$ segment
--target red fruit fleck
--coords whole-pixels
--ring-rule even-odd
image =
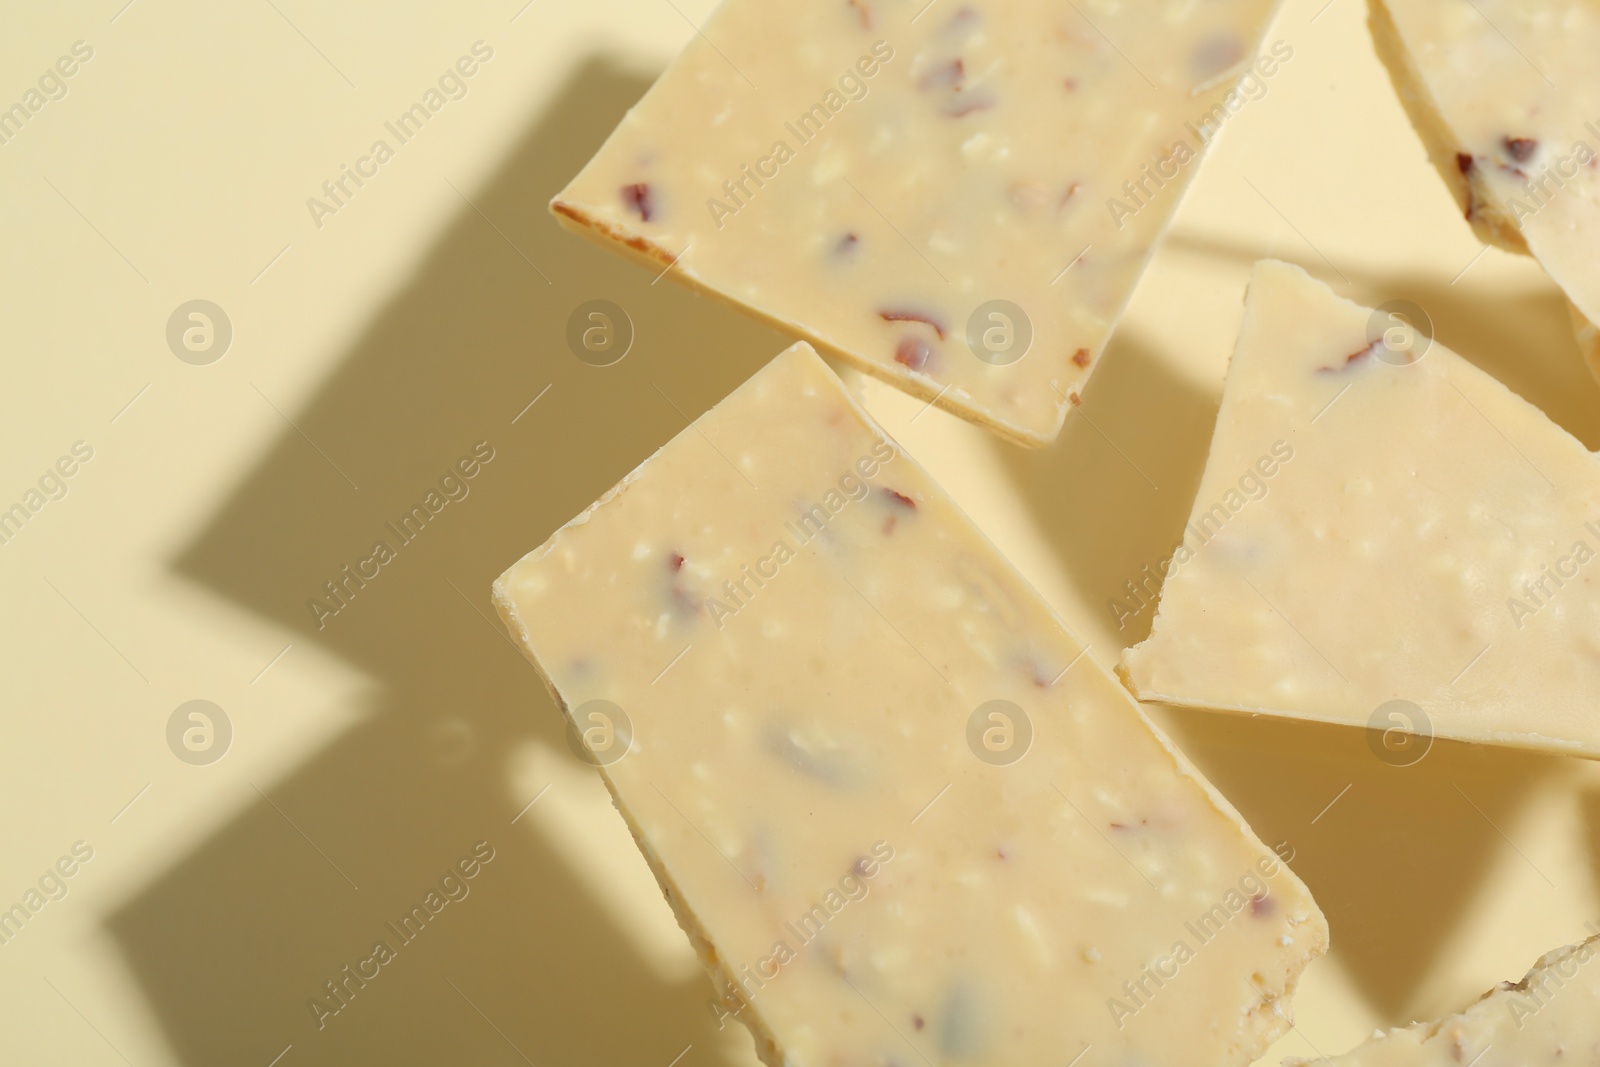
[[[855,9],[861,24],[863,28],[872,28],[874,24],[873,12],[869,4],[862,0],[848,0],[849,6]]]
[[[654,209],[651,187],[646,183],[637,183],[623,186],[621,191],[624,202],[639,214],[643,221],[648,222],[652,220]]]
[[[921,340],[913,337],[904,337],[898,344],[894,356],[895,360],[913,370],[920,370],[925,366],[931,354],[931,350],[927,344]]]
[[[674,552],[668,558],[668,562],[670,570],[675,573],[679,571],[685,562],[685,558],[681,554]]]
[[[900,309],[880,309],[879,314],[883,320],[892,322],[899,321],[919,322],[928,325],[933,329],[940,340],[944,339],[946,335],[945,327],[942,322],[929,314],[912,310]]]
[[[915,510],[917,506],[914,500],[910,497],[890,488],[883,487],[881,491],[895,503],[907,509]]]
[[[1534,155],[1538,148],[1538,143],[1537,139],[1518,137],[1506,137],[1504,141],[1505,148],[1510,156],[1518,162],[1526,162]]]
[[[1074,92],[1079,88],[1079,80],[1075,77],[1067,77],[1064,81],[1064,85],[1067,91]]]
[[[1082,401],[1080,395],[1074,391],[1068,393],[1068,398],[1071,405],[1075,407],[1081,406]]]
[[[996,849],[996,856],[1001,860],[1007,860],[1009,857],[1004,847],[1000,847]]]
[[[1250,909],[1253,916],[1260,917],[1270,916],[1274,910],[1274,904],[1266,892],[1252,898],[1250,904]]]
[[[1474,158],[1471,154],[1458,152],[1455,157],[1458,170],[1463,176],[1467,176],[1471,174],[1475,166],[1475,162]]]
[[[921,1015],[914,1015],[912,1021],[914,1029],[920,1031],[925,1027],[925,1021]]]
[[[890,515],[885,521],[881,527],[881,531],[884,536],[891,536],[896,526],[896,516]]]
[[[928,90],[959,88],[964,78],[964,64],[963,59],[957,58],[929,69],[918,81],[919,89]]]
[[[1318,373],[1336,373],[1345,369],[1370,355],[1383,345],[1383,341],[1380,339],[1373,342],[1364,348],[1350,354],[1337,364],[1318,368]]]
[[[1088,368],[1090,361],[1090,354],[1087,348],[1079,347],[1073,354],[1071,358],[1072,363],[1080,368]]]
[[[857,250],[859,243],[859,238],[854,232],[848,232],[842,236],[836,244],[833,250],[835,256],[846,258],[853,257]]]

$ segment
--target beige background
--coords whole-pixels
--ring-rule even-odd
[[[749,1064],[748,1038],[710,1025],[706,984],[595,776],[567,752],[543,686],[488,620],[488,582],[684,425],[655,387],[697,415],[778,350],[784,339],[557,230],[543,207],[711,10],[708,0],[468,0],[448,5],[111,0],[13,8],[0,39],[0,103],[14,102],[78,39],[95,55],[0,153],[5,388],[0,394],[0,507],[18,500],[79,439],[95,455],[0,554],[5,716],[0,758],[0,908],[16,901],[80,839],[95,855],[0,953],[0,1062],[69,1064],[616,1063]],[[1177,540],[1201,471],[1249,261],[1265,253],[1296,261],[1361,301],[1412,298],[1429,309],[1441,338],[1530,398],[1592,447],[1600,444],[1600,394],[1578,362],[1558,294],[1531,263],[1480,249],[1430,170],[1369,47],[1358,0],[1290,0],[1273,30],[1296,56],[1222,134],[1092,385],[1056,448],[1027,455],[913,402],[862,382],[869,406],[947,485],[1109,665],[1148,628],[1148,612],[1118,632],[1104,601]],[[1306,977],[1282,1055],[1342,1052],[1372,1029],[1452,1008],[1599,920],[1600,779],[1589,764],[1443,744],[1409,770],[1384,766],[1356,731],[1163,711],[1162,721],[1269,841],[1288,840],[1331,921],[1336,949]],[[497,850],[471,889],[319,1033],[305,1003],[480,838]],[[319,633],[304,603],[480,439],[497,457],[415,544]],[[304,204],[479,39],[495,50],[468,88],[319,229]],[[624,305],[639,333],[629,357],[604,371],[579,363],[561,341],[570,310],[594,296]],[[216,301],[233,321],[232,348],[209,367],[180,363],[164,342],[168,315],[192,297]],[[220,762],[192,767],[168,750],[165,725],[178,704],[199,697],[225,708],[235,735]]]

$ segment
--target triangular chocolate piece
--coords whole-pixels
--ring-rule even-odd
[[[1267,261],[1256,265],[1198,499],[1167,574],[1151,636],[1124,655],[1123,674],[1140,699],[1381,728],[1389,759],[1408,759],[1419,734],[1600,756],[1600,464],[1579,442],[1489,375],[1410,327],[1404,308],[1370,310],[1344,300],[1294,266]]]
[[[644,259],[656,270],[715,295],[887,381],[1025,445],[1051,442],[1087,379],[1212,137],[1294,57],[1284,41],[1254,55],[1276,0],[1079,5],[1032,0],[821,0],[775,8],[766,0],[726,0],[551,208],[566,225]]]

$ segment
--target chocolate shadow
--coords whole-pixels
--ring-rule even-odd
[[[648,86],[648,78],[598,58],[583,65],[483,188],[475,188],[406,284],[384,304],[294,420],[174,564],[180,575],[290,631],[295,645],[338,657],[374,680],[370,714],[297,768],[259,786],[261,795],[117,910],[109,928],[181,1063],[267,1062],[292,1043],[286,1064],[497,1062],[666,1063],[691,1043],[695,1062],[749,1063],[749,1038],[715,1033],[705,978],[663,981],[595,899],[591,873],[573,869],[533,816],[512,824],[530,797],[512,795],[509,756],[537,742],[566,755],[559,715],[536,674],[504,636],[488,601],[489,583],[783,347],[782,337],[671,285],[652,286],[650,273],[559,229],[544,207]],[[636,330],[627,358],[605,369],[579,361],[565,343],[569,314],[594,297],[622,306]],[[496,858],[407,945],[391,929],[479,839],[491,842]],[[396,953],[321,1029],[308,1003],[384,939]],[[431,489],[467,487],[407,538],[399,522]],[[395,556],[358,584],[343,575],[384,539]],[[441,481],[481,441],[494,453],[469,481]],[[344,583],[346,602],[329,618],[307,608],[329,581]],[[230,774],[228,760],[203,773]]]

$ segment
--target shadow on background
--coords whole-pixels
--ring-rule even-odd
[[[699,299],[556,227],[544,206],[648,86],[649,78],[591,60],[473,201],[494,224],[466,206],[295,421],[304,434],[285,432],[176,566],[181,573],[355,665],[376,681],[373,713],[284,780],[260,783],[261,800],[119,909],[110,928],[182,1063],[266,1062],[292,1042],[292,1063],[664,1063],[693,1042],[692,1062],[749,1062],[749,1041],[714,1034],[704,978],[665,984],[640,957],[531,819],[511,824],[528,797],[512,796],[508,754],[536,740],[567,756],[558,715],[536,674],[501,633],[488,600],[489,583],[784,346],[779,335]],[[605,369],[584,365],[565,348],[566,319],[579,303],[602,296],[629,312],[638,335],[626,359]],[[408,946],[386,931],[482,838],[497,850],[462,902],[451,904]],[[463,499],[449,504],[407,545],[383,527],[406,513],[480,440],[495,450]],[[319,631],[306,602],[383,538],[398,555]],[[398,955],[319,1032],[308,1001],[384,938]]]
[[[1585,792],[1580,796],[1579,808],[1583,821],[1586,842],[1588,846],[1590,870],[1595,884],[1600,886],[1600,789],[1593,789]]]
[[[1061,436],[1053,445],[1035,451],[1006,447],[1002,460],[1071,580],[1125,647],[1145,639],[1154,613],[1153,593],[1141,592],[1143,603],[1131,599],[1124,584],[1147,582],[1141,569],[1151,566],[1150,591],[1160,587],[1157,566],[1178,544],[1203,472],[1216,412],[1216,400],[1167,370],[1142,343],[1125,332],[1114,337],[1088,385],[1081,405],[1070,409]],[[1110,609],[1114,599],[1133,611],[1132,615]],[[1116,650],[1101,650],[1107,663],[1115,663]]]
[[[1343,965],[1384,1026],[1406,1025],[1432,1011],[1415,1003],[1416,992],[1507,846],[1496,828],[1512,823],[1535,778],[1555,773],[1563,758],[1440,740],[1414,766],[1391,766],[1370,749],[1369,730],[1185,709],[1160,709],[1160,723],[1269,845],[1285,841],[1295,850],[1291,865],[1312,891],[1329,922],[1332,946],[1328,961]]]

